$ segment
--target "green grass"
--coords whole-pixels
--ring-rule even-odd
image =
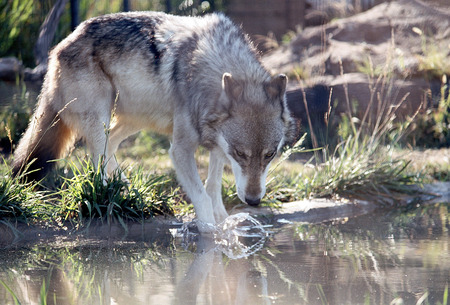
[[[11,218],[22,221],[27,221],[28,218],[31,218],[38,214],[36,209],[43,201],[44,193],[35,189],[38,183],[34,182],[23,182],[20,176],[12,177],[11,172],[5,160],[3,160],[3,167],[6,168],[6,172],[0,177],[0,220]]]
[[[125,229],[127,221],[144,221],[157,215],[174,215],[174,205],[179,205],[180,211],[186,204],[172,173],[163,175],[147,173],[140,167],[126,173],[130,179],[129,183],[121,180],[119,173],[104,181],[100,169],[96,171],[88,159],[75,159],[73,160],[68,159],[65,167],[57,171],[59,174],[54,174],[39,183],[35,182],[22,182],[21,177],[12,178],[8,166],[5,161],[2,170],[6,170],[0,181],[0,219],[18,221],[33,224],[59,225],[64,226],[68,221],[76,227],[90,224],[92,220],[98,219],[107,223],[117,221],[123,225]],[[65,172],[69,177],[59,176]]]
[[[10,287],[2,280],[0,280],[0,284],[4,287],[9,294],[13,300],[15,305],[21,305],[21,301],[20,303],[19,299]]]
[[[336,199],[348,198],[368,199],[386,205],[401,194],[406,194],[414,192],[410,185],[420,182],[416,176],[407,172],[409,161],[395,158],[389,150],[378,143],[359,141],[355,137],[350,137],[342,143],[330,154],[326,148],[318,149],[315,155],[303,167],[299,172],[285,172],[284,167],[275,171],[269,184],[267,198],[273,202],[278,203],[309,198],[332,198]],[[286,156],[296,152],[296,149],[285,151]],[[318,162],[320,158],[326,161]]]
[[[148,219],[156,215],[173,215],[173,205],[177,200],[181,200],[177,194],[177,187],[172,178],[167,175],[146,175],[141,167],[129,175],[130,179],[129,183],[120,179],[120,172],[104,181],[101,166],[96,171],[89,160],[83,159],[76,164],[69,161],[69,167],[74,174],[73,178],[66,178],[58,193],[62,207],[65,220],[72,219],[79,221],[90,221],[96,217],[109,222],[116,220],[125,226],[126,221],[135,221]]]
[[[419,70],[424,72],[430,77],[435,77],[439,78],[443,75],[450,75],[450,64],[447,59],[449,54],[448,47],[445,43],[437,40],[433,37],[428,36],[420,29],[415,27],[411,30],[421,38],[421,47],[422,53],[416,56],[419,62]]]

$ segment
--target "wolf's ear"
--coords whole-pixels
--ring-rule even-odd
[[[271,79],[270,81],[264,84],[264,89],[267,95],[270,99],[274,99],[281,98],[284,94],[286,90],[287,80],[287,76],[283,74],[279,74]]]
[[[234,79],[230,73],[224,73],[222,77],[222,88],[225,92],[227,96],[230,100],[235,100],[239,99],[242,94],[243,90],[243,86],[239,82]]]

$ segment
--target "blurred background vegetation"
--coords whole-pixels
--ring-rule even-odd
[[[44,21],[47,15],[58,0],[0,0],[0,57],[13,56],[19,58],[28,67],[34,67],[36,63],[33,55],[34,46],[39,36],[40,28]],[[66,37],[72,30],[73,26],[80,22],[89,18],[103,14],[124,11],[134,11],[151,10],[164,11],[178,14],[191,15],[196,15],[203,14],[210,11],[220,11],[224,9],[225,5],[225,0],[211,0],[207,1],[189,0],[112,0],[103,1],[76,0],[66,1],[64,12],[59,21],[52,45],[54,45]],[[79,8],[75,13],[79,20],[72,20],[73,7]]]

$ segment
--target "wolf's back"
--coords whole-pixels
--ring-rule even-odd
[[[26,171],[27,179],[41,179],[54,163],[49,161],[61,158],[75,137],[82,136],[86,139],[91,134],[83,134],[84,123],[79,121],[83,117],[74,115],[74,109],[93,111],[99,107],[98,102],[108,94],[112,96],[110,103],[111,109],[117,96],[118,110],[131,108],[122,101],[141,100],[140,109],[144,108],[168,111],[169,107],[150,106],[156,99],[146,87],[159,88],[158,100],[165,97],[169,101],[186,102],[191,113],[191,117],[199,117],[204,113],[214,112],[215,103],[208,102],[216,100],[222,89],[222,76],[226,71],[238,78],[258,83],[270,79],[270,75],[259,62],[257,54],[248,37],[224,15],[214,14],[204,17],[183,17],[156,13],[134,12],[109,15],[93,18],[83,23],[51,52],[49,67],[36,111],[14,154],[13,174],[18,175]],[[79,87],[99,96],[92,100],[79,98],[87,92],[78,93],[75,89],[74,82],[79,82]],[[58,116],[72,98],[78,100],[63,112],[66,123]],[[139,71],[129,71],[133,67]],[[87,83],[86,79],[96,80]]]

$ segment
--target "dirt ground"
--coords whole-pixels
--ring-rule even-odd
[[[447,171],[446,180],[450,180],[450,148],[432,149],[425,149],[421,150],[416,148],[413,150],[405,150],[397,151],[396,153],[400,157],[411,161],[410,167],[411,165],[410,171],[419,173],[428,172],[431,174],[433,171],[440,172],[443,176]]]

